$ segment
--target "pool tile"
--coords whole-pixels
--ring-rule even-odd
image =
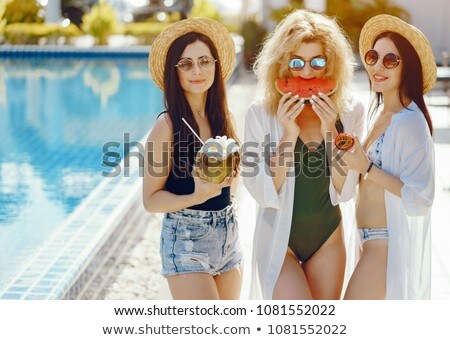
[[[44,279],[49,280],[47,279],[54,280],[59,280],[63,275],[63,273],[59,273],[51,272],[53,273],[47,272],[41,277]]]
[[[35,283],[35,280],[21,278],[14,281],[13,285],[20,286],[29,286],[34,283]]]
[[[25,300],[47,300],[48,298],[48,294],[28,293],[30,294],[26,294],[24,297]]]
[[[12,299],[17,300],[22,298],[24,294],[22,293],[11,293],[7,292],[0,295],[0,299]]]
[[[60,281],[56,280],[51,280],[47,279],[45,280],[41,280],[37,282],[37,285],[40,286],[52,286],[58,283]]]
[[[30,292],[33,293],[47,293],[51,292],[53,288],[51,287],[39,286],[34,287]]]
[[[67,270],[67,268],[65,267],[51,267],[48,272],[51,273],[65,273]]]
[[[13,286],[9,287],[9,288],[7,292],[17,293],[21,293],[25,292],[29,290],[29,286]]]

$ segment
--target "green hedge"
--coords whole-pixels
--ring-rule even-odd
[[[158,34],[163,30],[168,27],[172,23],[160,22],[140,22],[134,23],[124,24],[120,26],[118,33],[138,37],[140,44],[151,44]]]
[[[40,38],[57,38],[62,37],[69,38],[79,36],[83,34],[81,30],[74,24],[64,27],[58,24],[30,23],[15,23],[13,24],[6,25],[4,32],[6,42],[13,44],[37,44]]]
[[[6,43],[15,44],[37,44],[40,38],[57,38],[61,37],[70,38],[80,36],[84,34],[76,25],[72,24],[66,27],[56,24],[34,23],[13,23],[5,26],[4,33]],[[151,44],[155,37],[163,30],[171,24],[169,23],[133,23],[118,25],[116,33],[138,37],[141,44]]]

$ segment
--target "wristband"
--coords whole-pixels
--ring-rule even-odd
[[[372,168],[374,164],[375,163],[371,162],[365,174],[364,175],[363,179],[365,180],[367,179],[368,175]]]

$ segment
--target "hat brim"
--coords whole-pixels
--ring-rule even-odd
[[[230,34],[224,25],[214,20],[207,18],[190,18],[174,23],[160,33],[154,41],[152,45],[148,60],[151,77],[157,86],[164,91],[164,69],[168,50],[174,41],[178,38],[188,33],[193,32],[199,33],[208,37],[213,43],[217,50],[222,71],[222,76],[225,82],[231,76],[236,62],[236,55],[234,42]]]
[[[365,54],[368,50],[372,49],[375,41],[376,37],[385,32],[394,32],[406,38],[412,45],[419,57],[422,66],[423,80],[423,94],[429,92],[433,87],[436,81],[437,71],[436,63],[430,43],[425,36],[420,30],[398,18],[387,14],[382,14],[374,17],[367,21],[361,32],[359,43],[359,52],[363,63]]]

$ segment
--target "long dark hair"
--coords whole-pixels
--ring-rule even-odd
[[[430,115],[424,100],[423,93],[423,72],[420,60],[415,50],[408,40],[399,34],[392,32],[385,32],[379,35],[378,35],[374,42],[382,38],[387,38],[391,40],[399,51],[400,57],[403,62],[398,95],[401,103],[406,109],[405,100],[410,99],[415,102],[422,112],[427,122],[431,134],[433,134],[433,127]],[[377,92],[371,106],[371,118],[373,118],[380,105],[383,103],[383,98],[382,93]]]
[[[206,44],[209,48],[214,59],[217,59],[215,70],[214,81],[207,94],[205,111],[211,130],[212,136],[220,136],[225,135],[229,138],[237,139],[231,120],[226,99],[225,86],[222,76],[221,62],[219,58],[217,50],[212,41],[207,36],[194,32],[190,32],[178,38],[173,42],[168,51],[165,65],[164,80],[164,94],[165,106],[172,123],[174,144],[173,153],[173,163],[175,174],[180,170],[181,174],[191,169],[186,162],[189,158],[185,152],[180,151],[182,145],[188,148],[201,144],[182,121],[183,117],[199,135],[199,128],[196,122],[191,108],[186,98],[182,87],[179,80],[177,71],[175,66],[178,62],[187,45],[200,41]]]

